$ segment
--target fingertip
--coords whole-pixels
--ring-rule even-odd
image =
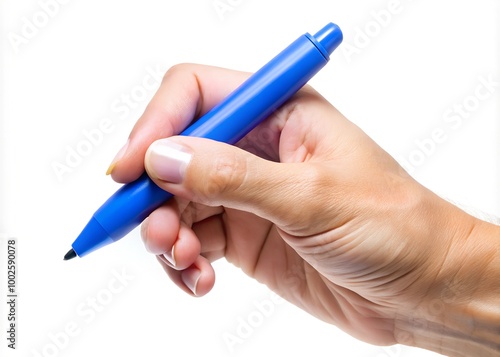
[[[191,291],[194,296],[199,296],[197,292],[198,288],[198,285],[200,281],[202,274],[201,270],[196,267],[191,267],[186,269],[181,272],[181,279],[185,286]]]
[[[194,264],[201,251],[201,243],[191,228],[181,222],[177,238],[173,244],[172,249],[163,254],[167,254],[166,257],[172,264],[173,268],[180,270],[185,269]]]
[[[143,156],[141,156],[139,152],[131,150],[130,146],[126,152],[119,152],[112,161],[107,170],[106,175],[110,176],[115,182],[122,183],[128,183],[133,181],[137,179],[144,173]]]
[[[115,169],[118,163],[123,159],[127,152],[130,143],[130,139],[128,139],[124,145],[122,147],[117,153],[111,162],[106,172],[106,175],[111,175]]]
[[[106,174],[110,176],[115,182],[122,183],[128,183],[134,181],[140,177],[145,171],[143,163],[143,157],[136,153],[132,153],[126,155],[120,160],[116,162],[112,162],[107,171]]]
[[[215,273],[211,265],[206,258],[199,256],[191,266],[183,270],[175,270],[165,262],[164,257],[157,255],[157,259],[171,280],[180,288],[191,296],[200,297],[206,295],[213,287],[215,283]]]
[[[109,166],[105,174],[108,176],[111,175],[116,165],[116,162],[113,161]]]
[[[215,283],[215,273],[211,265],[205,257],[199,256],[194,264],[181,272],[181,280],[184,285],[184,291],[186,287],[189,293],[194,296],[199,297],[206,295],[213,287]]]

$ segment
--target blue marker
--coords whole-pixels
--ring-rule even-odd
[[[238,141],[277,109],[312,78],[329,61],[329,56],[343,40],[342,32],[337,25],[330,23],[313,36],[307,33],[299,38],[253,75],[220,103],[182,132],[180,135],[202,137],[233,144]],[[72,249],[65,255],[64,260],[68,260],[77,256],[81,257],[93,251],[122,238],[137,226],[157,208],[173,196],[160,188],[144,173],[140,178],[133,182],[124,185],[99,208],[72,245]]]

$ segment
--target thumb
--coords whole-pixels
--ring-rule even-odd
[[[265,160],[237,147],[203,138],[177,136],[155,141],[149,148],[145,157],[145,166],[149,176],[161,188],[177,196],[196,202],[212,206],[223,206],[253,213],[271,221],[290,234],[307,234],[303,230],[311,229],[311,219],[318,220],[318,213],[325,210],[320,207],[322,200],[318,200],[321,187],[325,186],[321,166],[308,163],[278,163]]]

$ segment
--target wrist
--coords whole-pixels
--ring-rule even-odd
[[[445,244],[436,250],[442,257],[440,265],[432,267],[435,277],[423,299],[415,309],[396,318],[395,325],[395,339],[399,343],[420,347],[453,356],[500,356],[500,227],[477,219],[450,205],[446,213],[440,213],[443,223],[436,235],[451,233],[446,239],[435,239]]]

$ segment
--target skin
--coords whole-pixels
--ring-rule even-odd
[[[203,296],[214,286],[215,274],[210,262],[224,258],[286,299],[316,317],[338,326],[360,340],[383,345],[402,343],[456,356],[500,356],[500,255],[498,247],[499,227],[480,221],[440,198],[414,180],[382,149],[314,90],[306,86],[281,108],[244,138],[236,147],[204,139],[175,136],[194,119],[205,113],[247,78],[248,74],[207,66],[185,64],[174,67],[167,72],[159,89],[132,131],[125,149],[115,159],[109,169],[115,181],[129,182],[139,177],[145,169],[153,180],[176,197],[152,213],[142,226],[142,236],[147,250],[154,254],[172,281],[190,295]],[[160,178],[147,151],[152,143],[163,137],[180,145],[192,157],[181,179],[174,182]]]

